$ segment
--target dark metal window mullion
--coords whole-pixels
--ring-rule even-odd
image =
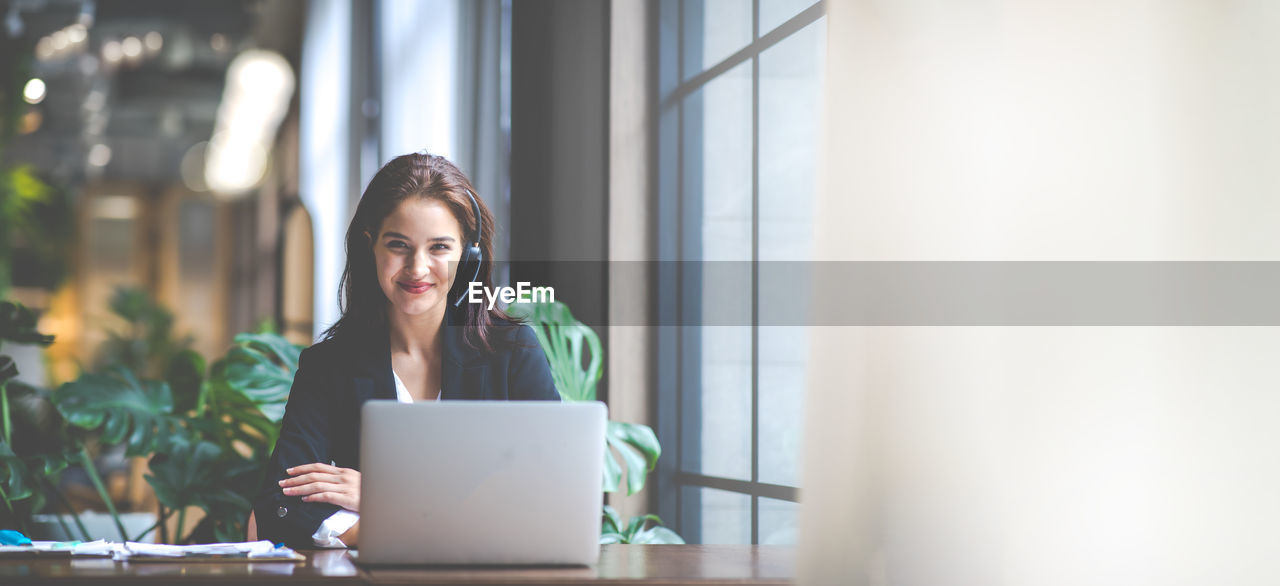
[[[751,328],[751,481],[754,486],[759,484],[759,332],[758,328],[759,304],[758,293],[759,277],[758,273],[759,247],[759,137],[760,130],[759,101],[759,52],[751,56],[752,66],[752,100],[751,189],[752,261],[751,280],[752,309]],[[759,495],[751,494],[751,544],[759,544]],[[760,0],[753,0],[752,25],[752,44],[759,38]]]
[[[680,108],[658,106],[656,99],[654,109],[657,123],[655,147],[659,237],[657,245],[659,262],[657,305],[660,326],[655,351],[658,365],[655,412],[658,417],[658,436],[669,448],[665,457],[659,459],[656,480],[656,506],[663,521],[682,535],[681,488],[676,479],[681,468],[681,429],[682,373],[679,294],[681,290],[679,260],[682,248],[680,223],[682,168]],[[666,0],[655,5],[653,18],[658,27],[658,42],[655,47],[658,96],[664,95],[678,84],[680,39],[678,27],[678,4],[673,0]],[[677,27],[674,32],[667,25],[674,20]]]
[[[680,244],[681,248],[679,306],[682,324],[701,323],[703,276],[703,190],[703,95],[694,93],[679,102],[680,228]],[[680,345],[680,472],[702,469],[702,328],[681,325]],[[701,62],[702,52],[701,37],[692,35],[690,30],[702,32],[702,3],[680,3],[681,75],[685,68]],[[696,543],[702,543],[702,495],[700,491],[684,491],[682,485],[680,491],[681,527],[687,538]]]
[[[683,70],[675,89],[660,96],[660,107],[667,107],[676,104],[686,96],[696,91],[713,79],[779,43],[825,15],[825,4],[818,2],[803,11],[738,51],[687,80],[683,80]]]
[[[682,485],[704,487],[734,493],[796,503],[799,499],[799,489],[794,487],[742,480],[684,472],[679,472],[676,476],[675,480]]]

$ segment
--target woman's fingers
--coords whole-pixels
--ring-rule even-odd
[[[341,482],[344,477],[340,474],[334,474],[313,472],[282,480],[278,483],[282,487],[298,486],[315,482]]]
[[[301,486],[289,487],[282,490],[283,494],[291,496],[298,496],[309,495],[321,492],[345,492],[351,489],[348,485],[328,482],[313,482]]]
[[[337,505],[351,511],[358,512],[359,506],[359,501],[358,497],[350,494],[338,492],[319,492],[314,494],[303,497],[303,500],[309,502],[322,502]]]
[[[344,469],[334,466],[317,462],[317,463],[306,464],[287,469],[286,473],[292,476],[296,476],[302,474],[314,472],[337,474]]]
[[[359,511],[360,471],[319,463],[312,463],[294,467],[285,470],[291,477],[278,481],[284,495],[301,496],[303,501],[331,503],[353,511]]]

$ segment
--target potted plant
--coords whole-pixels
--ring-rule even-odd
[[[568,307],[562,302],[538,303],[524,302],[512,304],[507,310],[509,314],[525,321],[532,327],[547,357],[554,382],[564,401],[596,401],[597,385],[603,374],[603,350],[598,335],[588,326],[574,318]],[[653,470],[661,453],[661,447],[652,429],[645,425],[610,420],[607,427],[604,471],[602,487],[606,493],[619,491],[624,464],[627,472],[627,494],[631,495],[643,489],[648,473]],[[602,515],[601,543],[685,543],[680,536],[664,526],[660,517],[651,514],[632,517],[625,525],[614,508],[604,505]]]
[[[71,517],[55,516],[66,536],[140,540],[157,531],[160,542],[175,543],[243,540],[252,495],[260,483],[278,428],[301,348],[268,331],[238,335],[226,355],[207,368],[202,356],[167,338],[171,315],[144,295],[128,290],[117,292],[111,306],[130,326],[128,335],[113,335],[103,366],[51,392],[37,390],[32,404],[44,407],[43,431],[28,431],[28,435],[40,435],[40,449],[17,456],[0,444],[0,488],[34,500],[14,522],[21,530],[30,526],[30,513],[42,508],[41,493],[51,493]],[[146,477],[159,502],[159,511],[144,529],[130,529],[116,508],[96,470],[90,446],[123,444],[125,455],[149,457],[150,473]],[[110,534],[91,534],[57,488],[56,476],[70,464],[81,465],[108,511],[116,530]],[[185,521],[189,507],[202,509],[206,516],[192,528]],[[169,536],[166,521],[177,515],[176,532]],[[72,532],[68,523],[73,521],[79,531]]]
[[[159,501],[157,526],[160,541],[176,543],[243,540],[253,493],[257,490],[276,439],[301,348],[270,331],[238,334],[225,356],[208,366],[199,353],[170,344],[157,330],[167,330],[172,318],[160,307],[131,291],[119,292],[112,308],[134,326],[144,322],[150,326],[134,329],[134,337],[115,336],[109,347],[134,362],[132,368],[118,359],[99,373],[87,374],[55,391],[53,400],[72,426],[99,435],[105,443],[124,443],[127,455],[149,457],[150,474],[145,477]],[[194,528],[186,523],[186,511],[193,506],[204,511],[205,516]],[[148,379],[136,374],[134,368],[150,368],[164,378]],[[171,537],[165,529],[168,518],[177,515],[176,531]],[[136,343],[139,336],[150,344]]]

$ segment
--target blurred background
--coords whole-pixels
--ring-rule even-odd
[[[605,369],[597,390],[615,421],[651,425],[663,450],[642,491],[607,496],[623,515],[652,512],[693,543],[798,543],[799,581],[817,584],[1273,584],[1280,573],[1280,474],[1276,468],[1280,336],[1270,313],[1242,323],[868,324],[803,277],[823,264],[1006,261],[1150,262],[1165,267],[1228,261],[1272,264],[1280,255],[1275,229],[1280,143],[1280,14],[1267,2],[1100,0],[1013,2],[738,0],[238,0],[218,1],[0,0],[0,296],[30,306],[51,346],[4,343],[25,384],[50,390],[123,362],[187,389],[241,388],[262,401],[252,417],[278,415],[289,378],[261,381],[215,364],[288,366],[289,349],[238,334],[270,332],[306,346],[336,318],[343,234],[364,184],[392,156],[425,149],[458,162],[498,217],[497,257],[515,260],[498,279],[548,285],[600,339]],[[153,511],[186,476],[163,474],[167,462],[103,448],[97,460],[113,498],[125,511]],[[1152,284],[1151,299],[1180,298],[1192,314],[1206,303],[1190,280]],[[247,509],[220,492],[197,504],[230,530]],[[98,405],[118,395],[155,402],[144,386],[118,381],[111,392],[68,387]],[[106,505],[84,470],[66,495],[80,511]],[[780,306],[803,318],[782,325],[761,320]],[[168,480],[144,482],[148,464]],[[714,279],[703,270],[736,266]],[[769,271],[789,261],[801,272]],[[1111,283],[1081,283],[1105,294]]]
[[[467,173],[497,217],[496,257],[527,262],[501,267],[500,280],[552,285],[577,318],[597,329],[606,360],[598,396],[609,403],[612,418],[653,426],[664,449],[646,491],[609,498],[624,513],[656,512],[691,543],[787,543],[794,542],[807,328],[755,326],[750,308],[759,301],[748,268],[760,260],[805,260],[811,248],[826,23],[824,5],[806,0],[602,1],[444,0],[0,0],[0,296],[35,310],[40,332],[56,337],[51,346],[7,344],[24,384],[51,390],[124,361],[172,382],[172,357],[193,352],[210,366],[245,332],[274,332],[305,347],[338,317],[337,288],[344,259],[343,236],[364,186],[381,165],[396,155],[422,150],[446,156]],[[741,321],[714,327],[652,327],[656,323],[695,323],[701,307],[717,305],[716,290],[694,274],[668,278],[640,260],[743,262]],[[154,510],[145,459],[119,453],[98,463],[115,500],[124,510]],[[82,477],[76,508],[101,510],[104,505]]]

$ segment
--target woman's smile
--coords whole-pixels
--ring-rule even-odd
[[[433,283],[409,281],[397,281],[397,283],[402,290],[414,295],[423,294],[435,286]]]

